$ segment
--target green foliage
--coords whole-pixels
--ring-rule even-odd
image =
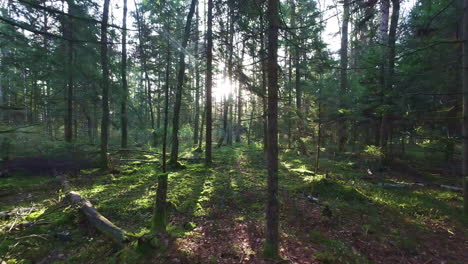
[[[383,156],[383,152],[382,152],[381,148],[373,145],[367,145],[364,150],[364,152],[366,155],[368,157],[372,159],[378,159],[382,157]]]

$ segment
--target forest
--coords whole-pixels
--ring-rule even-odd
[[[0,0],[0,264],[59,263],[166,263],[171,264],[260,263],[406,263],[411,264],[468,263],[468,0]]]

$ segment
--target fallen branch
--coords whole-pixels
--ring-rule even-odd
[[[27,228],[34,226],[48,225],[51,223],[47,221],[36,221],[34,222],[28,222],[19,224],[13,227],[16,229],[20,229]]]

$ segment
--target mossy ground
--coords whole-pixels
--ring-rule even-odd
[[[232,147],[223,147],[214,151],[214,166],[209,168],[197,163],[183,163],[187,168],[168,173],[169,222],[167,246],[159,249],[139,247],[134,241],[122,252],[86,223],[76,210],[65,201],[58,182],[51,177],[18,176],[0,179],[0,212],[22,207],[33,208],[28,214],[1,220],[0,257],[7,263],[34,263],[42,261],[46,263],[265,263],[261,256],[263,245],[266,176],[263,152],[259,146],[236,145]],[[292,263],[400,263],[404,262],[423,263],[432,260],[437,262],[462,263],[468,258],[467,221],[462,214],[462,199],[460,194],[434,187],[415,187],[395,188],[378,185],[379,182],[412,182],[398,170],[388,170],[369,178],[366,172],[369,165],[356,155],[343,155],[339,157],[322,156],[320,173],[313,173],[313,157],[303,157],[287,151],[280,156],[281,245],[280,256]],[[111,174],[98,170],[83,170],[78,177],[71,178],[72,188],[91,201],[104,216],[136,237],[147,235],[150,231],[157,179],[161,169],[158,163],[143,163],[135,161],[116,164],[120,174]],[[430,168],[417,168],[418,162],[426,158],[414,155],[409,158],[427,181],[435,181],[440,177],[446,183],[457,185],[457,179],[431,175]],[[45,220],[50,224],[10,230],[11,224]],[[157,160],[159,156],[136,154],[130,158]],[[310,202],[310,197],[318,197],[319,203]],[[188,152],[185,156],[194,155]]]

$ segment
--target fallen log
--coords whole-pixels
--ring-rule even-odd
[[[70,191],[71,187],[69,182],[67,178],[63,175],[57,175],[57,177],[61,182],[64,190],[67,194],[66,196],[72,204],[76,205],[80,208],[78,210],[83,214],[91,225],[108,237],[116,244],[120,247],[122,247],[129,242],[129,237],[125,231],[114,224],[101,214],[95,209],[90,201],[82,197],[78,192]]]
[[[416,186],[425,187],[433,187],[445,189],[450,190],[457,192],[462,192],[463,190],[463,188],[459,187],[446,185],[436,184],[415,183],[414,183],[378,183],[379,186],[386,187],[400,188]]]
[[[102,215],[95,209],[90,201],[82,197],[76,192],[71,191],[66,195],[72,203],[79,206],[79,211],[83,213],[88,221],[97,229],[105,235],[114,241],[117,245],[122,246],[128,242],[128,238],[126,232],[122,229],[118,227]]]
[[[123,162],[134,162],[149,163],[160,163],[160,161],[159,160],[153,161],[155,160],[150,160],[134,159],[121,159],[118,161]]]

